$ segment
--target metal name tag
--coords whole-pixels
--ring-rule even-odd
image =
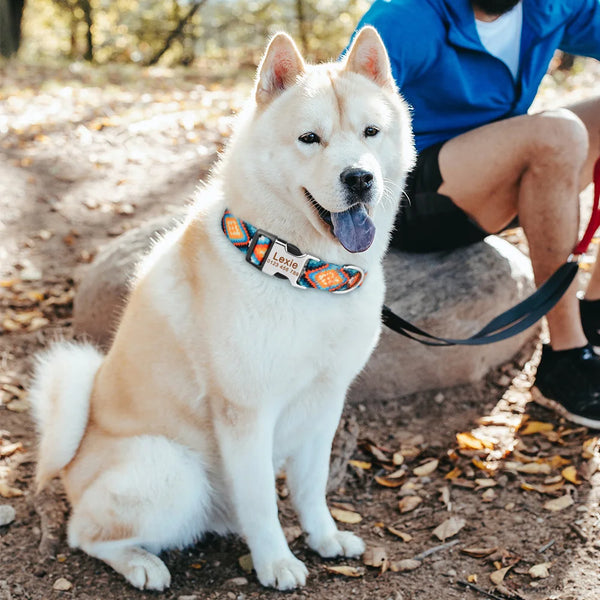
[[[303,273],[304,268],[308,260],[313,257],[307,254],[301,254],[299,255],[289,251],[287,243],[276,238],[264,258],[261,271],[269,275],[278,275],[286,277],[294,286],[304,289],[306,288],[296,283]]]

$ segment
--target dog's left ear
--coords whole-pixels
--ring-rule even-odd
[[[259,106],[268,104],[274,98],[296,81],[297,76],[303,74],[305,70],[305,65],[304,61],[291,37],[284,33],[278,33],[272,39],[259,66],[255,92],[256,101]]]
[[[370,26],[365,26],[358,33],[345,57],[345,70],[363,75],[380,86],[396,89],[387,52],[382,40],[376,30]]]

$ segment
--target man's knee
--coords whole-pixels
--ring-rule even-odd
[[[574,174],[578,174],[581,167],[587,159],[589,147],[589,136],[586,126],[580,118],[568,109],[557,109],[532,115],[532,132],[530,161],[532,165],[548,165],[558,169],[562,172],[563,168],[568,171],[572,170]]]

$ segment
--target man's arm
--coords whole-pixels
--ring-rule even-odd
[[[600,0],[578,0],[573,3],[578,5],[575,9],[572,19],[568,23],[564,33],[563,39],[560,45],[560,49],[571,54],[593,57],[600,60]]]

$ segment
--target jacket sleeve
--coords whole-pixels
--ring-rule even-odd
[[[568,53],[600,59],[600,0],[575,0],[572,2],[575,6],[573,14],[565,29],[562,41],[560,45],[560,49]]]
[[[388,52],[395,81],[400,91],[406,82],[418,77],[435,59],[434,42],[423,44],[424,35],[431,39],[431,31],[426,32],[422,30],[427,23],[434,23],[440,19],[428,14],[432,9],[427,2],[418,3],[401,0],[376,0],[358,24],[355,33],[359,31],[364,25],[371,25],[378,31]]]

